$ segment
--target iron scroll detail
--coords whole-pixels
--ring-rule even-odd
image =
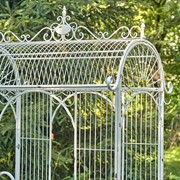
[[[132,38],[145,38],[144,34],[145,24],[144,25],[144,20],[142,20],[141,26],[134,26],[130,28],[126,26],[122,26],[120,27],[110,35],[109,34],[108,32],[100,32],[96,34],[90,31],[87,27],[83,26],[78,26],[76,22],[70,22],[71,18],[71,17],[67,15],[66,9],[64,5],[62,15],[57,17],[57,22],[52,24],[50,27],[45,27],[40,30],[37,34],[32,37],[28,34],[22,34],[19,38],[14,32],[10,31],[6,31],[5,33],[0,32],[0,43],[2,42],[6,42],[6,43],[14,41],[19,42],[31,42],[37,40],[39,38],[46,42],[53,41],[60,41],[81,40],[86,40],[90,39],[99,40],[106,39],[104,40],[110,39],[116,36],[123,39]]]
[[[116,81],[116,83],[114,85],[112,84],[113,83],[113,77],[112,76],[107,77],[107,79],[106,79],[106,83],[109,90],[114,91],[117,89],[118,86],[118,81]],[[113,85],[113,86],[112,85]]]
[[[167,82],[167,85],[164,81],[164,88],[166,93],[169,94],[172,92],[173,88],[173,86],[171,82]]]

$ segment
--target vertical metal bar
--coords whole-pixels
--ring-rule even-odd
[[[26,123],[25,127],[26,125],[25,138],[26,145],[25,150],[25,179],[27,179],[28,167],[28,126],[29,128],[28,123],[28,93],[25,94],[26,100],[24,105],[26,110],[25,111],[25,115],[26,122],[25,125]]]
[[[20,179],[20,151],[21,147],[20,149],[21,141],[20,143],[21,131],[21,97],[18,97],[16,100],[16,144],[15,155],[16,153],[15,158],[15,179],[18,180]]]
[[[36,93],[34,93],[34,122],[33,120],[34,126],[34,133],[33,131],[34,135],[34,164],[33,175],[33,179],[36,180],[36,111],[37,113],[36,105],[36,101],[37,101],[36,97]]]
[[[142,115],[142,110],[143,106],[142,101],[142,92],[140,95],[140,180],[142,179],[142,173],[143,169],[142,164],[142,137],[143,139],[142,135],[143,137],[142,130],[143,126],[142,125],[142,120],[143,122]]]
[[[28,163],[30,163],[29,167],[30,165],[29,175],[29,179],[32,179],[31,173],[32,169],[31,170],[32,166],[31,168],[32,160],[32,139],[31,141],[32,137],[32,123],[33,125],[32,120],[32,114],[33,116],[32,109],[32,93],[30,93],[30,118],[29,116],[30,122],[30,162]]]
[[[147,125],[148,117],[147,119],[148,115],[148,105],[147,100],[148,102],[147,94],[145,94],[145,180],[147,179],[147,142],[148,144],[147,137]]]
[[[121,169],[122,173],[121,171],[122,176],[121,179],[123,180],[124,178],[124,171],[125,161],[124,154],[124,150],[125,144],[124,146],[125,140],[124,141],[125,135],[124,133],[125,129],[125,116],[124,105],[125,107],[124,100],[124,94],[123,92],[122,101],[122,123],[121,121],[122,125],[122,160],[121,158],[122,162],[121,161],[122,166]]]
[[[24,95],[22,95],[21,98],[22,98],[21,101],[21,107],[22,105],[21,110],[21,133],[22,131],[21,136],[22,137],[21,144],[21,179],[24,179],[24,170],[23,172],[24,166],[24,138],[23,140],[24,136],[24,131],[25,127],[24,122],[24,110],[25,112],[24,107]]]
[[[135,150],[135,154],[137,154],[137,137],[138,131],[137,126],[138,116],[137,118],[138,110],[138,106],[137,108],[138,104],[138,97],[136,94],[135,108],[135,143],[136,141]],[[135,161],[135,180],[139,179],[137,177],[137,158]]]
[[[164,165],[163,159],[164,157],[163,158],[164,150],[164,144],[163,140],[164,134],[164,92],[162,92],[161,94],[160,92],[159,104],[160,110],[159,114],[159,118],[158,131],[159,131],[158,136],[158,163],[159,170],[158,175],[158,180],[163,180],[163,175],[164,171],[163,173]]]
[[[150,135],[150,157],[152,157],[152,98],[150,98],[150,129],[149,131]],[[150,159],[150,180],[152,179],[152,162],[151,164],[152,159]]]
[[[122,121],[121,110],[121,104],[123,103],[124,95],[121,91],[122,90],[118,87],[116,91],[116,95],[115,108],[115,113],[116,111],[115,118],[115,179],[119,180],[124,178],[122,177],[121,176],[121,162],[122,164],[121,157],[121,129],[122,123],[123,119]]]
[[[113,178],[113,168],[114,170],[113,165],[113,160],[116,160],[112,158],[114,157],[113,154],[114,147],[113,147],[114,133],[113,135],[114,129],[114,125],[113,110],[113,106],[111,109],[111,154],[110,158],[111,156],[110,165],[110,179],[112,180]]]
[[[44,135],[44,130],[45,122],[44,124],[45,113],[44,109],[45,101],[44,92],[42,95],[42,137],[41,135],[42,139],[44,139],[45,139],[46,142],[46,138]],[[42,141],[42,156],[41,154],[42,158],[42,164],[41,171],[42,175],[41,173],[42,179],[44,179],[44,140],[43,140]]]
[[[77,178],[77,92],[75,92],[74,99],[74,103],[75,101],[74,106],[74,120],[75,122],[74,121],[75,126],[74,133],[74,180],[78,179]]]
[[[125,127],[124,127],[126,131],[125,130],[126,134],[124,134],[126,138],[125,140],[125,144],[124,142],[126,149],[125,147],[126,151],[126,158],[125,156],[126,167],[125,171],[126,171],[125,179],[129,179],[127,178],[128,174],[128,169],[129,171],[128,162],[128,127],[129,129],[128,125],[129,121],[128,123],[128,109],[125,113]]]
[[[107,152],[108,150],[107,151],[108,145],[107,147],[108,143],[107,141],[108,139],[108,123],[109,125],[108,120],[108,103],[106,100],[106,114],[105,129],[105,180],[107,180],[107,172],[108,174],[107,165]]]
[[[132,172],[133,168],[133,158],[132,154],[133,154],[132,148],[133,138],[133,111],[132,113],[133,109],[133,106],[132,105],[133,101],[131,101],[131,140],[130,141],[131,145],[130,149],[131,147],[131,152],[130,161],[131,159],[130,166],[130,173],[131,171],[130,176],[132,180],[133,174],[133,170]]]
[[[102,95],[101,97],[100,101],[101,99],[100,104],[100,164],[99,168],[101,168],[99,169],[100,175],[100,180],[102,178],[102,174],[101,170],[102,170],[102,165],[101,167],[102,163],[102,115],[103,117],[102,112]]]
[[[158,128],[157,130],[158,124],[158,116],[159,114],[157,105],[155,103],[155,156],[156,154],[155,161],[155,180],[156,180],[158,176],[157,174],[158,168],[157,170],[158,167],[157,165],[158,159],[157,155],[158,157],[157,149],[157,136]]]
[[[81,180],[81,148],[80,150],[81,146],[81,109],[82,105],[81,102],[82,104],[81,99],[81,94],[78,96],[80,96],[79,101],[79,105],[80,103],[79,108],[79,158],[78,156],[79,161],[79,165],[78,170],[79,168],[79,175],[78,173],[79,179],[80,180]]]
[[[94,123],[95,124],[94,131],[95,131],[94,134],[94,179],[96,179],[96,137],[97,131],[96,133],[97,127],[97,119],[96,114],[95,112],[95,116]],[[97,109],[96,104],[97,106],[97,96],[95,93],[95,111]]]
[[[51,163],[52,149],[52,137],[51,139],[52,131],[52,118],[51,120],[52,116],[52,105],[53,107],[52,100],[53,102],[52,97],[53,96],[50,96],[50,100],[49,113],[49,176],[48,180],[51,180]]]
[[[49,127],[49,117],[50,119],[49,114],[49,97],[50,96],[46,95],[47,100],[46,115],[46,140],[47,138],[46,145],[46,180],[48,180],[48,167],[49,169],[48,162],[49,157],[48,153],[49,151],[48,149],[49,145],[48,147],[49,141],[49,129],[48,131]]]
[[[37,110],[38,115],[37,120],[38,120],[37,124],[38,122],[37,126],[38,128],[37,132],[38,130],[38,140],[37,138],[38,144],[38,150],[37,148],[38,153],[37,151],[38,155],[37,159],[38,161],[38,167],[37,176],[39,180],[40,178],[40,122],[41,108],[41,102],[40,91],[38,94],[38,112]]]
[[[85,105],[84,109],[85,107],[84,112],[85,112],[84,116],[83,120],[84,118],[84,165],[83,163],[84,167],[84,180],[87,180],[85,179],[86,177],[86,170],[85,172],[86,168],[86,128],[87,124],[86,123],[87,119],[86,114],[87,116],[86,112],[87,108],[87,96],[86,98],[87,94],[85,92],[85,98],[84,103],[85,103],[84,107]]]
[[[91,150],[92,152],[91,147],[91,141],[92,137],[91,133],[92,127],[92,95],[90,92],[90,124],[89,139],[89,180],[91,177]]]

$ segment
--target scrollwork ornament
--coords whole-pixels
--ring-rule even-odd
[[[0,32],[0,43],[3,42],[4,38],[4,36],[2,32]]]
[[[51,41],[52,37],[52,31],[50,29],[51,34],[50,32],[50,35],[47,33],[46,32],[43,36],[44,41]],[[49,38],[48,39],[48,37],[49,37]]]
[[[26,42],[30,41],[30,37],[31,38],[29,34],[25,34],[27,35],[24,34],[22,35],[21,36],[22,42]]]
[[[131,29],[129,30],[129,34],[131,38],[137,38],[138,36],[138,32],[133,30],[137,29],[139,32],[139,34],[140,36],[140,32],[141,30],[139,26],[135,26],[131,27]]]
[[[10,35],[11,31],[7,31],[6,33],[5,31],[3,38],[5,43],[6,42],[10,42],[11,40],[10,36],[8,35],[9,33]],[[19,40],[21,41],[20,38]],[[13,34],[13,33],[12,32],[12,34]],[[16,36],[15,35],[15,37],[16,37]],[[17,39],[18,39],[18,38],[17,37]]]
[[[106,83],[109,90],[112,90],[111,85],[113,81],[113,80],[112,76],[109,76],[108,78],[107,76]]]
[[[168,82],[166,86],[166,83],[164,79],[164,89],[166,93],[166,94],[170,94],[172,92],[173,88],[173,86],[171,82]],[[167,103],[164,99],[164,104],[169,105],[171,102],[171,98]]]
[[[112,86],[113,82],[113,78],[114,77],[111,76],[107,77],[106,82],[106,83],[109,90],[114,91],[117,89],[117,84],[114,84],[114,86]]]
[[[125,39],[129,37],[129,28],[125,26],[123,26],[119,27],[116,31],[113,31],[115,32],[111,34],[107,39],[109,39],[116,35],[116,34],[120,33],[120,37],[124,39]]]
[[[24,42],[31,42],[37,39],[39,40],[38,36],[43,36],[41,37],[45,42],[54,41],[63,41],[78,40],[76,41],[83,40],[87,40],[91,39],[100,40],[105,39],[105,40],[115,37],[113,36],[117,36],[123,39],[131,38],[135,38],[143,36],[144,38],[144,29],[145,25],[143,20],[141,27],[137,26],[133,26],[133,27],[129,29],[128,27],[124,26],[119,27],[119,28],[110,35],[106,32],[100,32],[96,34],[95,34],[86,27],[84,26],[79,26],[74,22],[69,22],[71,18],[71,17],[66,14],[66,9],[67,8],[63,7],[62,15],[57,17],[57,22],[52,24],[50,27],[45,27],[43,28],[31,38],[29,34],[24,34],[20,36],[20,38],[14,33],[10,31],[5,32],[4,35],[1,31],[0,34],[0,42],[4,42],[8,43],[13,41]],[[133,30],[137,29],[140,30],[140,33]]]
[[[164,81],[164,88],[166,93],[169,94],[172,92],[173,88],[173,86],[171,82],[169,82],[168,81],[167,86],[166,88],[166,83]]]
[[[108,39],[109,33],[107,32],[99,32],[98,34],[100,38],[98,39]]]

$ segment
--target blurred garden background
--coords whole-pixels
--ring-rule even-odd
[[[140,25],[143,18],[145,21],[145,37],[155,45],[161,57],[165,73],[166,81],[171,81],[174,87],[173,92],[165,97],[166,102],[172,101],[167,105],[165,105],[165,122],[164,126],[165,156],[165,179],[180,179],[180,1],[178,0],[94,0],[15,0],[0,0],[0,32],[4,32],[10,30],[14,32],[19,36],[25,34],[35,35],[39,30],[45,26],[49,26],[56,21],[57,16],[61,15],[63,6],[66,6],[67,10],[67,14],[71,16],[71,20],[77,22],[77,24],[87,26],[92,32],[97,33],[101,31],[105,32],[106,30],[110,34],[116,30],[120,26],[125,25],[129,27],[136,25]],[[4,126],[2,122],[0,122],[0,169],[9,169],[13,168],[13,164],[11,162],[11,152],[14,147],[14,142],[15,138],[10,130],[11,130],[11,125]]]

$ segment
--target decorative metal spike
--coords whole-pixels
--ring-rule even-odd
[[[66,16],[66,8],[67,7],[63,6],[62,17],[65,18]]]
[[[142,19],[141,28],[140,38],[145,38],[144,34],[145,26],[144,19]]]

